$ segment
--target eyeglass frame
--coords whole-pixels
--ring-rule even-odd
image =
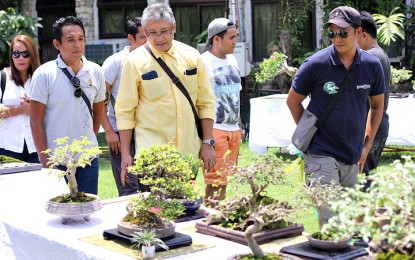
[[[173,31],[174,28],[172,27],[171,29],[164,31],[166,32],[161,31],[159,35],[157,32],[150,32],[150,35],[144,27],[145,33],[148,38],[155,39],[158,37],[164,37],[172,35]]]
[[[20,58],[21,55],[22,57],[28,59],[26,58],[30,58],[30,52],[27,50],[21,52],[16,50],[12,51],[12,52],[11,56],[16,59]]]
[[[338,35],[340,38],[345,39],[349,37],[349,34],[353,31],[340,30],[339,31],[329,30],[328,33],[328,37],[331,39],[333,39]],[[357,30],[355,29],[352,30],[355,31]]]
[[[72,77],[70,81],[71,81],[72,84],[75,88],[74,95],[77,99],[78,98],[82,96],[82,91],[81,87],[80,80],[78,77],[74,76],[75,77]],[[73,81],[76,80],[76,82]]]

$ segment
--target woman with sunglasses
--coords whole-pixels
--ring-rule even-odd
[[[11,43],[9,55],[10,57],[10,67],[5,68],[2,77],[5,76],[5,88],[0,90],[1,98],[0,108],[2,121],[0,125],[0,154],[18,159],[26,162],[39,163],[39,159],[33,141],[29,118],[30,108],[29,97],[28,95],[31,78],[34,72],[40,65],[38,50],[32,38],[26,35],[16,35]]]

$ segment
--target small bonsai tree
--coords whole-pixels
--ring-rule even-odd
[[[150,185],[152,193],[161,197],[164,199],[182,199],[193,200],[199,198],[200,193],[191,182],[195,177],[201,165],[201,161],[199,159],[195,159],[192,155],[188,155],[181,152],[175,147],[171,145],[156,145],[141,149],[135,158],[135,165],[128,168],[132,173],[141,177],[141,183],[145,185]]]
[[[270,185],[281,184],[279,185],[289,184],[286,177],[287,175],[284,171],[285,165],[281,157],[277,157],[274,155],[266,154],[254,159],[251,165],[246,167],[238,166],[228,166],[236,168],[230,180],[235,184],[237,196],[229,201],[220,202],[220,216],[210,215],[207,220],[208,223],[222,222],[223,226],[245,231],[245,237],[248,245],[256,257],[263,257],[264,253],[255,240],[253,236],[254,234],[264,230],[265,227],[273,226],[273,228],[285,227],[287,224],[285,219],[293,209],[288,204],[266,196],[266,188]],[[249,192],[245,195],[243,191],[237,189],[247,184],[249,188]]]
[[[84,167],[91,164],[91,162],[94,158],[98,157],[101,152],[97,146],[91,146],[94,144],[84,136],[80,140],[74,139],[71,144],[68,144],[68,136],[56,139],[54,142],[58,145],[54,150],[48,149],[41,152],[49,155],[48,162],[50,173],[57,166],[65,166],[67,171],[60,171],[59,176],[67,176],[70,192],[71,197],[75,196],[78,192],[77,183],[75,176],[77,166],[78,167]]]
[[[329,224],[323,229],[349,229],[349,232],[358,232],[366,242],[372,237],[372,251],[377,252],[377,259],[409,259],[415,256],[415,177],[415,162],[408,156],[403,157],[404,163],[398,160],[394,162],[394,168],[391,170],[378,170],[368,177],[373,181],[365,194],[361,188],[365,182],[364,177],[359,177],[360,183],[356,188],[346,188],[345,193],[341,195],[339,201],[334,202],[332,206],[333,210],[339,213],[329,221]],[[393,258],[393,254],[401,254],[400,258]]]
[[[261,83],[263,83],[272,78],[273,78],[278,75],[285,73],[289,75],[289,76],[293,76],[297,71],[298,69],[294,67],[288,66],[287,61],[287,56],[282,53],[277,52],[273,52],[270,56],[270,58],[267,58],[262,61],[259,65],[260,69],[260,71],[255,73],[255,78],[256,82]]]

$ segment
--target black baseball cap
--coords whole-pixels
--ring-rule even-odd
[[[334,24],[342,28],[345,28],[350,26],[354,27],[358,27],[361,26],[361,17],[359,12],[355,9],[351,7],[345,6],[339,6],[331,11],[330,13],[328,22],[325,25],[325,27],[329,26],[330,24]]]

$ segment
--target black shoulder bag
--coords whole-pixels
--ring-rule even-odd
[[[322,115],[318,118],[312,113],[308,109],[304,109],[303,113],[292,136],[292,142],[295,147],[302,152],[306,152],[316,131],[318,130],[329,114],[333,108],[335,104],[344,92],[352,75],[353,68],[346,77],[342,83],[338,92],[334,96],[330,102],[327,106]]]
[[[91,104],[88,98],[82,89],[81,88],[82,97],[88,108],[91,116],[93,119],[93,114]],[[67,69],[68,68],[61,68],[64,73],[68,78],[72,85],[72,79],[73,77]]]
[[[168,75],[171,79],[173,83],[177,86],[187,99],[188,100],[193,112],[196,126],[199,138],[202,140],[203,138],[203,132],[201,124],[201,120],[199,118],[195,107],[192,101],[188,92],[182,83],[168,67],[165,63],[161,58],[156,58],[155,56],[151,50],[148,44],[146,44],[145,47],[146,49],[151,55],[159,64]]]
[[[6,75],[4,71],[2,70],[0,73],[1,77],[1,81],[0,84],[2,85],[0,85],[2,93],[1,96],[0,103],[3,103],[3,98],[5,90],[6,82]]]

